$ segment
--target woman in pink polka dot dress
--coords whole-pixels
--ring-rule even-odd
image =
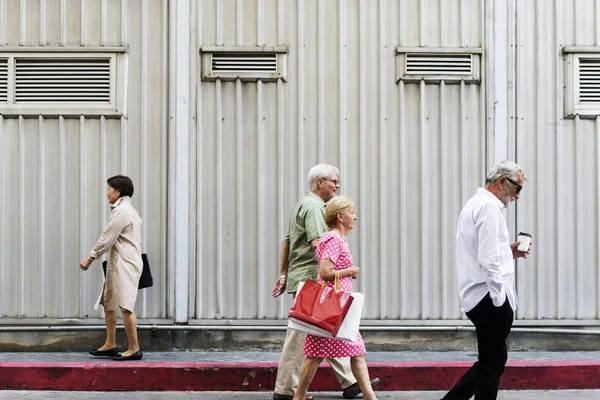
[[[340,290],[352,292],[352,280],[357,278],[360,271],[358,267],[352,265],[352,257],[346,239],[346,235],[354,226],[354,221],[358,219],[354,213],[353,201],[345,197],[336,196],[327,203],[325,214],[325,222],[331,230],[322,236],[317,247],[316,252],[319,265],[319,283],[328,282],[328,286],[334,287],[335,276],[339,274],[340,284]],[[334,358],[351,357],[351,363],[352,371],[363,394],[364,399],[370,400],[377,399],[371,386],[379,383],[379,379],[370,380],[365,357],[366,351],[362,337],[359,332],[356,342],[346,342],[339,340],[311,335],[307,335],[303,350],[303,354],[306,358],[301,367],[299,381],[294,400],[305,400],[308,388],[320,364],[324,358]]]

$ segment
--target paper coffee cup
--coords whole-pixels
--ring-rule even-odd
[[[517,241],[520,242],[517,248],[517,250],[523,252],[527,252],[529,249],[530,244],[532,238],[530,234],[522,232],[520,232],[517,237]]]

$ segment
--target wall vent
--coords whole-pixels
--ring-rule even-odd
[[[8,58],[0,58],[0,103],[6,103],[8,99]]]
[[[587,58],[581,57],[579,60],[579,99],[581,103],[600,103],[600,58]]]
[[[15,103],[88,103],[111,104],[111,58],[89,58],[59,57],[55,58],[47,57],[39,58],[33,57],[15,58]]]
[[[600,47],[587,49],[581,48],[569,49],[567,48],[563,49],[565,66],[564,71],[565,75],[564,94],[564,110],[565,118],[573,118],[577,116],[584,118],[595,118],[600,115]]]
[[[231,81],[239,79],[243,81],[255,81],[260,80],[270,82],[280,80],[286,80],[287,60],[287,49],[284,47],[205,47],[201,49],[202,57],[202,79],[205,81],[214,81],[218,79],[225,81]]]
[[[428,83],[439,83],[443,81],[448,84],[463,82],[468,83],[480,83],[480,67],[481,49],[475,48],[397,48],[396,75],[397,82],[402,81],[410,83],[417,83],[421,81]]]
[[[249,74],[257,72],[277,73],[277,57],[276,53],[212,53],[212,71],[219,72],[230,72],[245,73]]]
[[[431,75],[472,75],[472,54],[444,54],[410,53],[406,55],[406,74]]]

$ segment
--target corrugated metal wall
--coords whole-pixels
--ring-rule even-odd
[[[289,296],[276,301],[269,295],[278,273],[278,252],[292,206],[308,188],[306,176],[310,167],[322,161],[340,166],[342,193],[355,199],[359,221],[349,240],[355,261],[363,270],[355,288],[367,294],[364,319],[436,320],[461,318],[454,274],[454,240],[456,219],[461,207],[483,181],[485,150],[485,85],[409,84],[395,82],[395,50],[398,46],[467,47],[485,48],[484,3],[478,0],[445,1],[441,0],[338,0],[206,0],[193,5],[196,29],[195,46],[289,46],[287,83],[198,82],[200,65],[196,65],[197,98],[194,104],[197,114],[194,196],[196,231],[191,248],[196,248],[195,296],[190,296],[190,316],[199,319],[268,319],[285,317],[289,306]]]
[[[102,270],[99,262],[88,273],[81,273],[77,265],[97,241],[110,211],[106,199],[106,177],[121,173],[131,176],[136,186],[133,202],[144,221],[144,245],[153,268],[155,287],[141,292],[136,309],[140,318],[166,318],[166,174],[167,72],[166,68],[167,2],[162,0],[36,0],[0,0],[0,52],[40,46],[68,50],[82,47],[125,46],[128,71],[128,114],[118,119],[82,116],[77,117],[29,115],[25,116],[0,116],[0,318],[98,318],[103,315],[92,308],[102,284]]]
[[[512,36],[516,49],[515,87],[513,113],[515,121],[516,139],[512,144],[512,152],[528,174],[529,181],[518,204],[516,229],[531,231],[534,238],[532,257],[518,268],[518,289],[521,307],[517,317],[532,320],[566,320],[570,323],[597,324],[600,311],[599,235],[600,217],[598,206],[600,199],[600,119],[564,119],[564,66],[561,52],[564,46],[600,46],[600,0],[516,1],[516,29]]]

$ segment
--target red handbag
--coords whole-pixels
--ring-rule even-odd
[[[320,285],[309,279],[306,280],[301,290],[296,297],[292,306],[287,316],[302,321],[322,329],[330,333],[335,337],[353,301],[351,293],[339,290],[339,276],[336,272],[335,288],[328,287],[326,283]]]

